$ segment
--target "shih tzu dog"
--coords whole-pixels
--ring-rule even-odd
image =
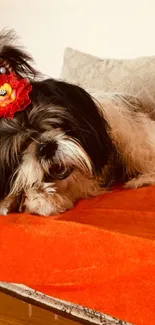
[[[124,182],[127,188],[136,188],[146,185],[155,184],[155,117],[154,112],[147,112],[136,98],[126,95],[97,92],[88,92],[76,85],[70,84],[60,80],[48,79],[38,76],[34,68],[29,55],[12,44],[11,33],[0,36],[0,201],[0,215],[6,215],[10,210],[21,209],[30,213],[47,216],[60,213],[72,208],[78,199],[99,195],[117,183]],[[10,85],[9,78],[17,78],[17,83],[25,82],[20,85],[21,96],[14,79]],[[25,96],[21,93],[25,90]],[[5,77],[8,81],[4,83]]]

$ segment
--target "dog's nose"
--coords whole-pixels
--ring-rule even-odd
[[[50,142],[39,144],[38,150],[38,154],[40,158],[50,159],[54,156],[56,151],[58,147],[57,143],[54,141],[50,141]]]

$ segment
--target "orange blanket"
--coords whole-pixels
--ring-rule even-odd
[[[45,218],[20,214],[11,214],[6,217],[0,217],[0,254],[1,258],[0,275],[0,280],[23,283],[50,295],[84,305],[138,325],[155,325],[155,206],[155,186],[136,190],[118,190],[96,198],[79,202],[74,209],[56,218]]]

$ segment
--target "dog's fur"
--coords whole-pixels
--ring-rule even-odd
[[[0,118],[0,214],[4,215],[19,206],[22,199],[22,206],[28,212],[47,216],[59,213],[72,208],[78,199],[101,194],[108,188],[119,182],[125,182],[125,186],[135,188],[145,185],[155,184],[155,121],[152,117],[152,112],[145,112],[138,100],[131,96],[125,96],[118,94],[111,94],[99,92],[90,94],[80,87],[65,82],[52,79],[37,80],[37,73],[31,63],[31,57],[22,50],[15,47],[11,44],[10,33],[0,37],[0,58],[4,59],[18,75],[26,77],[32,83],[32,90],[30,94],[31,104],[23,111],[16,113],[13,119]]]

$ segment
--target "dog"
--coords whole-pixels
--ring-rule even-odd
[[[58,214],[72,208],[79,199],[100,195],[119,183],[124,183],[125,188],[137,188],[142,186],[155,184],[155,118],[152,112],[148,112],[135,97],[124,94],[109,93],[85,90],[79,86],[39,75],[35,69],[31,56],[22,49],[14,45],[11,32],[0,35],[0,73],[9,74],[11,70],[20,78],[27,78],[32,88],[29,94],[31,103],[23,110],[16,112],[13,118],[0,117],[0,214],[5,215],[9,212],[17,209],[31,213],[46,216]]]

